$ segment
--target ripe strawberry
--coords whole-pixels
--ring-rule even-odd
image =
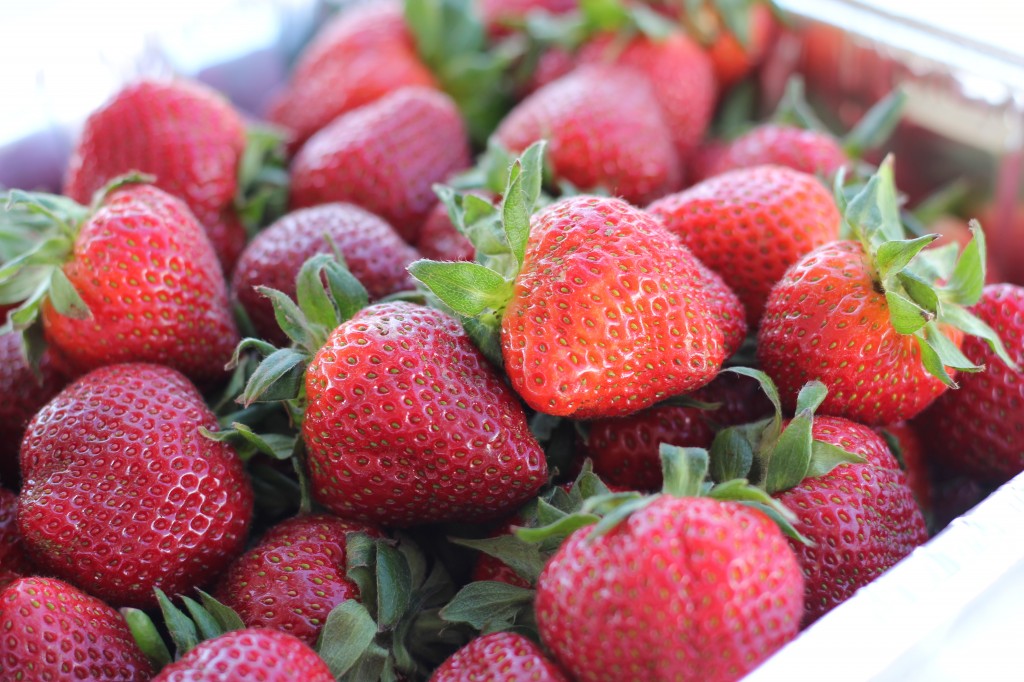
[[[747,312],[747,325],[757,326],[770,291],[792,264],[814,248],[838,239],[841,217],[831,194],[815,177],[781,166],[760,166],[730,172],[702,182],[681,193],[670,195],[652,204],[648,209],[706,265],[720,275],[728,286],[739,296]]]
[[[535,67],[526,82],[522,87],[520,98],[524,98],[545,86],[565,76],[575,69],[577,65],[576,56],[567,50],[559,47],[549,47],[539,56]]]
[[[276,96],[268,112],[268,119],[293,131],[295,144],[300,145],[339,116],[359,107],[366,105],[402,88],[414,86],[435,87],[437,81],[418,57],[412,36],[406,25],[401,3],[393,0],[378,1],[347,10],[340,14],[322,29],[302,54],[286,88]]]
[[[569,682],[568,677],[551,661],[535,643],[520,634],[500,632],[479,637],[460,649],[443,663],[430,678],[430,682],[473,682],[485,680],[489,682]]]
[[[784,166],[801,172],[831,178],[840,167],[849,164],[849,159],[837,140],[828,133],[791,126],[768,123],[756,127],[727,144],[716,157],[702,166],[694,179],[703,180],[737,169],[768,165]]]
[[[241,116],[220,94],[196,82],[179,79],[170,81],[142,80],[128,85],[87,119],[81,137],[73,151],[66,176],[64,194],[84,205],[89,205],[95,193],[116,177],[133,171],[154,175],[156,186],[184,201],[207,231],[225,271],[229,271],[245,243],[245,230],[234,215],[233,203],[238,189],[239,162],[246,145],[245,127]]]
[[[10,583],[20,577],[32,574],[34,569],[25,552],[17,524],[17,495],[4,488],[0,488],[0,591]]]
[[[300,640],[283,632],[267,629],[247,629],[228,632],[216,638],[202,642],[179,660],[165,667],[151,682],[225,682],[229,680],[258,680],[262,682],[333,682],[334,678],[327,665],[317,654]]]
[[[667,37],[657,40],[642,36],[634,38],[623,48],[616,36],[603,36],[589,42],[579,54],[580,64],[608,65],[613,64],[628,68],[634,72],[634,78],[639,77],[650,84],[669,129],[672,141],[681,160],[686,160],[704,137],[714,112],[717,90],[711,60],[698,44],[681,32],[673,32]],[[642,104],[633,103],[634,117]]]
[[[931,458],[927,455],[924,443],[913,423],[903,422],[874,429],[886,439],[890,450],[897,458],[902,469],[906,475],[907,483],[923,513],[928,517],[933,509],[933,495],[929,462]]]
[[[453,101],[442,93],[424,88],[406,88],[340,117],[309,139],[293,160],[292,171],[291,204],[296,208],[337,201],[354,203],[384,218],[406,241],[415,242],[419,229],[437,200],[432,189],[433,185],[470,166],[470,155],[465,128]]]
[[[15,333],[0,334],[0,392],[5,398],[0,404],[0,481],[12,488],[20,481],[18,454],[24,430],[32,416],[67,384],[67,378],[53,361],[51,352],[45,352],[39,362],[39,376],[35,374],[23,355],[21,337]]]
[[[423,225],[417,237],[416,248],[424,257],[434,260],[453,261],[474,261],[475,250],[471,242],[463,235],[457,229],[453,224],[449,215],[447,206],[442,202],[438,202],[431,211]]]
[[[359,598],[358,586],[346,577],[346,533],[361,532],[376,536],[380,531],[360,523],[346,522],[324,513],[293,518],[272,527],[256,546],[233,562],[219,585],[217,596],[220,601],[237,612],[247,627],[271,628],[291,634],[311,646],[315,645],[329,613],[336,606],[346,600]]]
[[[398,291],[414,289],[416,285],[404,268],[418,257],[416,250],[406,244],[384,220],[352,204],[333,203],[295,211],[283,217],[259,234],[247,248],[240,258],[232,279],[233,296],[245,309],[259,336],[278,344],[285,343],[287,338],[277,325],[272,305],[256,291],[255,286],[267,286],[282,291],[291,296],[295,296],[295,278],[305,261],[320,253],[332,253],[334,246],[338,248],[351,271],[367,289],[372,298],[379,298]]]
[[[1024,369],[1024,292],[1024,288],[1009,283],[985,286],[981,299],[973,310],[979,318],[996,331],[1005,342],[1011,358],[1019,367],[1012,368],[978,338],[970,338],[964,341],[963,352],[970,360],[987,368],[983,373],[961,377],[961,388],[941,397],[924,416],[924,431],[935,454],[952,470],[993,483],[1002,483],[1024,470]]]
[[[27,430],[21,451],[22,486],[18,521],[27,549],[40,567],[116,605],[153,605],[155,586],[175,595],[207,583],[243,548],[252,509],[252,493],[239,458],[227,445],[202,437],[199,428],[217,429],[217,422],[194,387],[182,375],[169,368],[142,364],[123,364],[97,369],[66,388],[34,417]]]
[[[749,43],[745,47],[735,35],[727,30],[722,30],[708,48],[707,52],[713,65],[715,76],[720,88],[724,90],[739,82],[748,75],[757,67],[768,52],[774,36],[776,25],[772,12],[768,5],[758,3],[749,8]]]
[[[694,393],[693,397],[700,401],[720,404],[718,408],[705,414],[704,418],[711,423],[716,431],[725,427],[753,422],[771,414],[772,406],[757,382],[748,377],[732,372],[720,372],[714,380]]]
[[[88,595],[59,580],[47,578],[34,577],[17,580],[0,592],[0,628],[5,634],[0,640],[0,678],[7,680],[44,680],[56,682],[78,680],[121,682],[147,682],[153,675],[149,662],[137,646],[124,620],[118,612],[98,599]]]
[[[548,140],[550,164],[556,179],[586,190],[602,188],[631,202],[644,203],[677,189],[681,182],[679,160],[671,145],[671,130],[660,110],[649,83],[628,69],[590,66],[580,68],[534,92],[511,111],[495,133],[496,140],[513,152],[521,152],[540,139]]]
[[[225,281],[207,237],[184,203],[155,187],[141,184],[122,184],[111,189],[91,214],[75,204],[43,195],[17,195],[18,202],[9,214],[14,222],[23,218],[18,212],[57,202],[67,215],[64,227],[53,221],[52,233],[43,243],[47,264],[54,272],[50,288],[33,295],[15,315],[21,328],[29,326],[39,312],[46,338],[75,374],[113,363],[138,361],[165,364],[182,372],[197,383],[210,384],[224,376],[224,368],[239,337],[228,307]],[[29,266],[0,283],[0,292],[38,274]]]

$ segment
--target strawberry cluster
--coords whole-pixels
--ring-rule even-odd
[[[892,159],[865,161],[898,122],[899,93],[884,99],[842,140],[816,121],[795,80],[772,121],[736,127],[732,93],[747,92],[779,26],[760,2],[381,0],[331,17],[308,45],[261,125],[250,124],[218,93],[184,79],[132,82],[89,117],[70,161],[63,196],[9,190],[0,217],[0,588],[0,679],[44,680],[729,681],[740,678],[918,546],[966,501],[1024,470],[1024,287],[991,281],[984,232],[971,222],[946,246],[921,224],[944,224],[933,200],[912,216],[895,187]]]

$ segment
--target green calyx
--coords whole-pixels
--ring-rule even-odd
[[[690,34],[706,46],[712,44],[720,35],[723,29],[735,37],[744,49],[748,49],[752,42],[751,18],[753,10],[758,4],[765,4],[777,13],[778,9],[773,1],[759,0],[675,0],[675,4],[682,8],[682,20]]]
[[[481,197],[471,194],[463,194],[446,187],[438,187],[436,191],[447,207],[454,226],[471,241],[476,251],[476,262],[446,262],[419,260],[409,265],[409,271],[427,292],[462,320],[468,332],[491,361],[500,365],[501,357],[498,339],[501,317],[512,294],[515,279],[523,265],[530,229],[530,219],[541,195],[545,143],[539,142],[532,145],[510,166],[500,205],[496,206]]]
[[[235,211],[250,236],[283,215],[287,209],[289,185],[285,132],[265,124],[249,126],[246,132],[246,146],[239,161],[237,189],[234,204]]]
[[[836,179],[836,198],[843,217],[843,231],[859,241],[868,258],[875,284],[885,295],[894,329],[901,334],[914,336],[920,349],[923,364],[927,371],[951,387],[956,387],[946,368],[969,372],[983,371],[984,367],[971,362],[943,332],[943,327],[952,327],[966,334],[982,338],[1009,367],[1016,367],[995,331],[967,309],[980,300],[985,281],[986,247],[984,233],[976,220],[971,223],[972,239],[956,259],[956,249],[923,250],[940,235],[928,235],[905,240],[893,170],[893,162],[890,156],[852,199],[847,200],[842,188],[844,178],[841,172]]]

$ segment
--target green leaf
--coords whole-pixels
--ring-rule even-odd
[[[412,595],[411,572],[404,555],[385,540],[378,541],[376,563],[377,597],[377,612],[378,628],[382,630],[393,629],[408,609]]]
[[[305,261],[296,278],[296,301],[300,309],[304,314],[311,329],[315,325],[327,330],[332,330],[339,325],[341,321],[333,302],[323,284],[322,276],[329,262],[334,262],[333,256],[326,254],[317,254]],[[317,346],[322,345],[323,339],[317,338]]]
[[[654,41],[663,41],[669,38],[678,31],[678,25],[670,20],[662,14],[642,4],[637,3],[630,8],[630,16],[637,29],[640,33]]]
[[[898,281],[913,302],[929,313],[936,315],[939,303],[939,299],[933,284],[926,281],[913,272],[905,270],[897,274]]]
[[[203,606],[216,620],[223,632],[245,629],[245,625],[240,616],[232,609],[202,590],[197,590],[202,602]]]
[[[855,159],[861,158],[867,150],[875,149],[885,143],[901,120],[907,97],[901,89],[895,89],[872,107],[843,139],[843,148],[848,157]]]
[[[246,131],[246,144],[238,165],[238,178],[234,206],[236,213],[251,237],[262,227],[284,214],[287,208],[289,178],[285,145],[286,133],[265,123],[257,125],[248,125]]]
[[[935,317],[912,301],[893,290],[887,290],[885,295],[889,311],[890,320],[895,330],[900,334],[906,335],[915,333]]]
[[[722,430],[715,436],[710,452],[709,467],[712,479],[719,482],[745,477],[749,475],[754,459],[754,444],[749,437],[749,432],[740,427],[730,427]],[[770,422],[766,421],[762,423],[766,426]]]
[[[346,577],[358,585],[360,598],[364,603],[376,609],[377,603],[377,580],[375,567],[377,544],[375,539],[361,532],[346,533],[345,555],[346,559]]]
[[[828,133],[830,132],[813,111],[806,100],[804,82],[801,76],[796,75],[789,78],[784,93],[773,115],[773,121],[776,123],[789,125],[804,129]]]
[[[508,184],[505,190],[502,205],[502,218],[507,241],[520,268],[522,266],[530,231],[530,219],[540,195],[543,176],[543,167],[546,142],[540,141],[529,146],[511,166]]]
[[[503,368],[503,358],[500,340],[500,315],[487,313],[478,318],[462,318],[461,321],[466,332],[476,346],[488,360],[491,364],[498,368]]]
[[[864,463],[868,461],[862,456],[846,451],[839,447],[822,441],[815,440],[812,445],[812,457],[805,478],[813,478],[823,476],[831,472],[835,467],[845,463]]]
[[[407,267],[413,277],[425,285],[427,289],[459,315],[472,318],[480,315],[488,310],[503,310],[512,293],[512,284],[495,271],[477,263],[465,262],[441,262],[425,260],[418,260]]]
[[[457,623],[466,623],[481,631],[488,629],[496,622],[506,626],[514,625],[532,606],[534,594],[533,590],[494,581],[480,581],[468,584],[460,590],[452,601],[441,610],[441,617],[448,622]]]
[[[313,334],[305,315],[294,301],[282,292],[268,287],[260,286],[256,290],[270,300],[273,306],[275,317],[280,328],[295,344],[312,352],[316,350]]]
[[[982,320],[966,309],[957,305],[948,303],[941,306],[941,321],[951,325],[971,336],[977,337],[985,341],[990,348],[1002,362],[1015,371],[1018,371],[1019,367],[1009,355],[997,332]]]
[[[173,605],[164,592],[157,587],[155,591],[160,609],[172,640],[176,648],[176,657],[179,658],[195,647],[200,641],[196,627],[192,620],[183,612]]]
[[[658,495],[643,496],[635,495],[631,497],[622,497],[622,503],[618,504],[604,515],[594,526],[588,535],[589,538],[595,538],[606,534],[622,523],[630,516],[648,506],[657,499]]]
[[[214,432],[200,426],[200,434],[209,439],[220,442],[243,443],[252,447],[252,454],[258,452],[278,460],[285,460],[292,457],[296,443],[296,437],[273,433],[259,434],[255,432],[246,424],[239,422],[232,422],[228,430]]]
[[[958,260],[948,283],[940,288],[941,296],[943,300],[962,305],[969,306],[976,304],[981,298],[985,282],[987,249],[984,233],[977,221],[971,221],[970,226],[973,238],[964,248]]]
[[[196,601],[188,597],[182,597],[182,601],[187,609],[192,620],[197,626],[203,641],[215,638],[224,633],[218,621]]]
[[[515,535],[504,535],[496,537],[481,539],[450,539],[455,544],[480,551],[497,559],[508,566],[520,576],[532,584],[536,581],[544,564],[544,560],[541,555],[538,544],[533,542],[527,542]]]
[[[580,10],[588,26],[595,32],[608,32],[615,31],[629,24],[630,16],[628,11],[620,0],[580,0],[579,4]]]
[[[867,182],[859,193],[850,200],[846,208],[845,217],[852,227],[856,238],[860,240],[866,253],[873,254],[882,243],[902,240],[904,235],[894,177],[893,162],[891,157],[887,157],[878,170]]]
[[[153,665],[154,670],[158,671],[172,661],[171,655],[165,643],[151,618],[143,611],[133,608],[122,608],[120,611],[128,626],[133,638],[140,649]]]
[[[774,410],[774,416],[765,434],[769,438],[774,439],[781,430],[781,426],[783,411],[777,388],[769,376],[761,370],[738,366],[736,367],[723,368],[723,370],[751,378],[757,381],[760,387],[771,403]]]
[[[355,599],[349,599],[336,606],[328,615],[316,647],[318,654],[327,664],[335,678],[339,678],[355,666],[372,644],[377,633],[377,627],[366,608]]]
[[[878,247],[875,258],[881,279],[886,288],[894,275],[905,268],[916,255],[940,236],[936,234],[930,234],[915,239],[890,241],[883,243]]]
[[[323,274],[326,279],[329,291],[337,309],[339,324],[349,320],[369,304],[369,295],[362,283],[352,274],[344,264],[335,259],[327,262]]]
[[[269,402],[292,399],[299,395],[302,385],[307,359],[306,354],[294,349],[286,348],[278,350],[264,360],[257,368],[247,384],[242,396],[243,405],[248,406],[255,402]]]
[[[526,542],[540,542],[552,536],[567,537],[572,533],[580,528],[597,523],[600,519],[598,515],[587,513],[575,513],[569,515],[565,515],[548,525],[535,528],[521,528],[515,529],[515,535]]]
[[[8,305],[19,304],[31,297],[33,293],[41,288],[45,289],[50,281],[51,273],[57,266],[25,266],[14,275],[0,283],[0,305]]]
[[[821,381],[813,381],[807,383],[798,394],[796,415],[789,423],[780,436],[765,464],[765,488],[770,494],[787,490],[801,483],[806,476],[812,456],[813,442],[812,433],[814,412],[827,395],[827,389]]]
[[[659,455],[661,461],[664,481],[663,490],[665,494],[677,497],[694,497],[699,496],[708,470],[708,452],[701,448],[684,448],[661,442],[659,446]]]

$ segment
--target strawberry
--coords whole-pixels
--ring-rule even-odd
[[[1009,283],[985,286],[980,300],[973,310],[980,319],[999,334],[1009,349],[1010,360],[1018,364],[1014,367],[977,338],[970,338],[964,341],[963,352],[972,362],[987,367],[985,372],[962,377],[960,390],[942,396],[924,416],[925,432],[932,449],[951,470],[994,483],[1002,483],[1024,470],[1024,369],[1024,292],[1024,288]]]
[[[832,196],[818,180],[812,176],[780,166],[761,166],[738,170],[708,179],[683,192],[664,197],[647,208],[705,264],[720,275],[728,286],[738,295],[747,312],[747,324],[752,327],[757,325],[771,289],[793,263],[814,248],[838,239],[841,218]]]
[[[244,251],[232,277],[232,295],[244,308],[260,336],[276,343],[285,343],[286,337],[277,325],[271,303],[260,296],[255,287],[266,286],[280,290],[293,297],[295,293],[295,278],[304,262],[314,255],[331,252],[337,247],[351,271],[367,289],[371,297],[376,298],[416,287],[404,268],[418,257],[416,250],[406,244],[384,220],[352,204],[333,203],[295,211],[281,218],[258,235]]]
[[[762,366],[777,384],[785,404],[790,407],[803,383],[818,378],[830,389],[821,413],[848,418],[869,425],[882,425],[908,419],[921,412],[953,382],[946,367],[966,371],[980,370],[958,350],[964,332],[980,336],[1006,356],[996,333],[962,307],[979,299],[984,277],[984,240],[980,230],[952,272],[938,273],[931,261],[916,256],[935,236],[903,241],[891,164],[887,161],[846,208],[844,220],[859,240],[834,242],[818,248],[796,262],[770,293],[758,336],[758,357]],[[932,284],[939,280],[949,282],[941,287]]]
[[[849,158],[835,137],[822,131],[801,128],[796,126],[768,123],[759,125],[727,144],[714,159],[702,166],[695,179],[700,180],[713,177],[737,169],[768,165],[784,166],[805,173],[831,178],[841,166],[849,164]]]
[[[323,28],[304,50],[286,87],[277,94],[268,111],[268,120],[292,130],[295,145],[300,145],[339,116],[405,87],[436,87],[436,80],[427,67],[418,57],[412,34],[406,26],[401,2],[386,0],[361,5],[341,13]]]
[[[930,517],[933,507],[933,495],[929,463],[932,458],[928,455],[922,438],[912,422],[901,422],[874,429],[886,440],[890,450],[897,459],[906,476],[907,483],[926,518]]]
[[[346,577],[346,534],[359,532],[377,536],[379,531],[364,524],[343,521],[329,515],[317,514],[290,519],[271,528],[255,547],[234,561],[220,583],[217,595],[220,601],[237,612],[247,627],[271,628],[291,634],[311,646],[315,645],[330,611],[344,601],[359,598],[358,586]]]
[[[0,640],[0,677],[6,680],[44,680],[56,682],[78,680],[121,682],[147,682],[153,675],[150,664],[134,641],[127,625],[118,612],[98,599],[94,598],[59,580],[39,577],[16,580],[0,592],[0,629],[6,634]]]
[[[579,0],[474,0],[475,10],[480,14],[489,35],[497,37],[508,35],[513,29],[521,27],[531,13],[543,13],[556,16],[569,13],[577,9]]]
[[[455,261],[473,261],[475,256],[475,250],[471,242],[463,235],[457,229],[453,224],[449,215],[447,206],[443,202],[438,202],[431,211],[424,223],[417,237],[416,248],[424,257],[434,260]]]
[[[727,309],[740,308],[727,288],[711,292],[698,260],[650,215],[619,200],[584,195],[562,199],[529,219],[540,190],[542,144],[534,145],[515,162],[500,210],[470,195],[451,198],[457,219],[464,222],[472,209],[472,223],[465,231],[482,243],[504,245],[479,254],[481,263],[443,263],[420,261],[409,267],[414,277],[458,313],[481,325],[484,346],[495,358],[497,346],[513,388],[533,409],[552,415],[581,419],[627,415],[668,397],[693,390],[710,381],[726,357],[727,346],[720,320]]]
[[[262,682],[331,682],[335,679],[326,663],[302,641],[286,633],[268,629],[246,629],[229,632],[213,639],[202,642],[179,660],[167,666],[154,678],[152,682],[225,682],[229,680],[258,680]]]
[[[154,365],[124,364],[98,369],[67,387],[35,416],[28,427],[21,451],[22,486],[18,521],[26,547],[40,567],[116,605],[148,605],[154,603],[154,586],[174,594],[208,583],[244,546],[252,509],[252,491],[239,459],[228,446],[203,437],[200,428],[215,430],[218,423],[193,385],[175,370]]]
[[[495,134],[497,141],[513,152],[521,152],[539,139],[547,139],[549,146],[550,164],[556,179],[587,190],[602,188],[631,202],[644,203],[677,189],[680,184],[679,160],[671,145],[671,130],[656,101],[651,86],[630,70],[592,65],[575,71],[539,89],[516,106],[501,123]]]
[[[944,215],[928,223],[927,228],[928,232],[939,234],[940,236],[929,248],[937,249],[955,243],[961,248],[966,247],[973,237],[969,221],[954,215]],[[996,249],[989,249],[986,265],[986,284],[1000,283],[1006,280],[995,257],[998,252]]]
[[[32,574],[34,569],[25,552],[17,524],[17,495],[4,488],[0,488],[0,591],[19,577]]]
[[[707,49],[719,87],[724,90],[739,82],[753,71],[761,62],[768,52],[775,34],[776,24],[770,8],[767,4],[756,3],[749,8],[747,44],[742,43],[732,31],[727,30],[721,31]]]
[[[152,186],[121,180],[106,191],[96,209],[88,211],[66,199],[12,192],[8,217],[15,222],[37,219],[30,212],[43,212],[49,221],[47,237],[18,261],[12,261],[0,275],[0,292],[24,290],[25,283],[38,278],[40,265],[50,277],[49,287],[38,288],[11,317],[16,328],[30,328],[39,317],[46,338],[75,374],[118,362],[156,362],[173,367],[200,384],[211,384],[224,376],[224,367],[239,337],[228,307],[225,281],[207,237],[184,203]],[[29,332],[26,339],[38,338]]]
[[[246,131],[242,117],[222,95],[196,82],[178,79],[169,81],[141,80],[128,85],[87,119],[81,136],[73,151],[65,179],[65,194],[81,204],[88,205],[94,194],[115,178],[130,172],[152,173],[157,187],[183,200],[206,230],[226,272],[230,271],[245,242],[245,230],[237,216],[234,202],[239,190],[242,157],[247,145]]]
[[[424,88],[406,88],[340,117],[309,139],[295,157],[292,167],[291,204],[296,208],[337,201],[352,202],[384,218],[407,241],[414,242],[420,228],[436,201],[432,185],[471,165],[465,129],[453,101],[442,93]]]
[[[720,372],[714,380],[694,393],[693,397],[699,401],[719,404],[718,408],[705,414],[705,419],[710,422],[716,431],[728,426],[743,424],[758,420],[772,412],[772,406],[757,382],[748,377],[731,372]]]
[[[54,361],[50,352],[44,352],[39,362],[39,376],[35,374],[23,354],[20,335],[15,333],[0,334],[0,392],[6,399],[0,403],[0,481],[14,488],[20,479],[18,464],[18,453],[25,427],[34,414],[64,387],[68,379]]]
[[[443,663],[430,678],[430,682],[473,682],[483,680],[490,682],[518,682],[528,680],[532,682],[569,682],[569,678],[551,661],[535,643],[520,634],[501,632],[479,637],[460,649]]]

